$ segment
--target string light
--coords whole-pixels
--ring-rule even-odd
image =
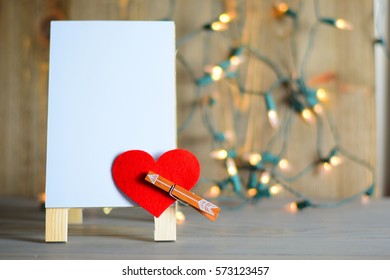
[[[175,215],[176,221],[176,223],[180,225],[183,224],[184,224],[184,223],[186,219],[185,214],[181,211],[177,211]]]
[[[343,162],[343,160],[340,156],[336,155],[334,155],[329,159],[329,163],[334,167],[335,167],[339,165]]]
[[[309,123],[313,123],[314,119],[313,115],[310,109],[306,108],[305,108],[301,111],[301,115],[304,120]]]
[[[261,174],[259,181],[263,184],[266,185],[270,182],[271,178],[271,175],[269,171],[263,171]]]
[[[251,152],[253,153],[249,153],[245,154],[244,159],[245,160],[252,166],[256,166],[262,159],[261,155],[258,153]]]
[[[299,201],[293,202],[287,205],[286,210],[291,213],[295,213],[304,209],[308,207],[312,206],[311,202],[307,200],[301,200],[303,201]]]
[[[228,29],[228,23],[230,23],[233,19],[234,18],[233,14],[226,13],[222,13],[218,18],[218,19],[210,23],[204,25],[204,29],[210,31],[223,31]]]
[[[272,186],[269,189],[270,194],[274,196],[275,195],[279,194],[283,189],[283,188],[280,184],[276,184]]]
[[[234,101],[233,110],[238,109],[242,111],[233,111],[233,117],[241,115],[243,111],[238,103],[242,101],[241,97],[245,94],[251,94],[264,98],[267,117],[271,127],[275,129],[275,135],[261,153],[254,150],[249,153],[241,154],[242,150],[248,151],[248,146],[239,147],[238,143],[242,137],[235,137],[235,130],[223,132],[213,127],[211,118],[214,114],[205,114],[203,119],[210,133],[215,149],[210,154],[211,158],[224,161],[225,166],[228,177],[220,181],[210,180],[216,183],[208,190],[208,197],[218,198],[223,190],[232,187],[234,192],[240,197],[253,201],[278,194],[281,190],[285,190],[298,197],[304,197],[290,185],[318,166],[323,173],[328,173],[343,162],[345,157],[373,173],[373,169],[370,165],[354,156],[349,156],[338,143],[337,132],[322,103],[329,100],[329,93],[323,88],[311,88],[306,85],[305,70],[306,61],[315,41],[316,32],[311,32],[309,39],[309,45],[303,56],[302,65],[296,65],[298,69],[303,69],[297,74],[287,73],[269,57],[249,46],[239,46],[226,51],[225,59],[204,69],[203,75],[199,78],[194,75],[195,71],[181,58],[181,62],[194,79],[194,85],[197,89],[197,98],[205,96],[202,91],[207,90],[206,86],[218,82],[218,87],[229,83],[230,89],[236,87],[239,92],[231,90]],[[317,145],[318,155],[324,148],[321,139],[324,129],[323,123],[327,122],[332,131],[336,147],[325,157],[312,162],[295,176],[287,177],[285,170],[290,170],[291,165],[285,157],[287,150],[289,134],[291,130],[291,111],[297,112],[304,122],[311,124],[318,120],[317,126],[311,126],[316,129],[318,137]],[[277,77],[274,83],[263,91],[254,90],[245,88],[242,81],[248,71],[240,71],[241,67],[245,67],[245,60],[253,58],[263,62]],[[238,15],[229,13],[221,13],[216,20],[204,25],[204,30],[213,31],[220,31],[227,30],[230,24],[238,24],[228,31],[235,35],[233,40],[229,41],[229,46],[235,46],[239,40],[242,32],[237,21],[232,22]],[[343,19],[319,17],[319,10],[315,7],[315,14],[319,22],[344,30],[352,30],[352,25]],[[303,9],[293,10],[284,2],[279,2],[272,7],[277,17],[288,16],[296,20]],[[289,212],[296,212],[305,208],[319,206],[306,199],[301,201],[293,202],[286,206]],[[281,92],[287,96],[277,99],[279,104],[285,105],[281,109],[287,108],[283,115],[284,120],[280,121],[274,97]],[[210,110],[221,106],[215,106],[216,98],[206,93],[206,100],[200,104]],[[279,138],[283,143],[280,151],[275,151],[275,144]],[[188,38],[199,33],[190,31]],[[366,193],[362,193],[361,198],[370,197]],[[228,126],[237,129],[238,124]],[[298,24],[294,24],[293,29],[298,28]],[[291,36],[297,34],[295,29]],[[226,150],[219,147],[230,147]],[[238,30],[241,34],[234,34]],[[236,151],[240,151],[239,158]],[[242,177],[247,173],[249,177]],[[245,190],[241,183],[245,183]],[[296,44],[294,39],[291,44]]]
[[[219,186],[217,185],[215,185],[210,188],[208,193],[207,194],[208,197],[210,198],[214,198],[218,197],[221,193],[221,190]]]
[[[219,21],[226,24],[227,23],[228,23],[232,20],[232,16],[230,14],[226,13],[222,13],[219,17]]]
[[[314,118],[313,114],[309,108],[305,107],[305,105],[300,101],[296,98],[293,97],[291,100],[291,104],[294,110],[299,113],[304,121],[310,124],[311,124],[314,122]]]
[[[264,95],[267,112],[268,119],[271,126],[271,127],[276,128],[279,126],[279,121],[278,116],[276,110],[276,106],[271,93],[268,93],[264,94]]]
[[[230,177],[237,175],[237,173],[238,173],[236,164],[233,158],[227,158],[226,161],[226,165],[227,171]]]
[[[337,19],[335,23],[336,28],[344,30],[351,30],[353,29],[352,24],[351,24],[343,19]]]
[[[212,79],[215,81],[216,81],[220,80],[223,76],[223,71],[222,67],[221,67],[217,65],[217,66],[212,67],[211,74],[210,74]]]
[[[319,21],[326,24],[331,25],[337,28],[338,29],[343,30],[347,30],[349,31],[353,29],[352,24],[343,19],[325,18],[320,18]]]
[[[210,157],[214,159],[221,160],[223,160],[227,158],[227,157],[234,158],[238,155],[237,154],[235,150],[231,150],[220,149],[216,150],[215,150],[210,153]]]
[[[363,205],[367,205],[369,204],[371,199],[369,198],[373,195],[374,191],[374,187],[372,184],[364,193],[361,197],[361,202]]]
[[[257,195],[258,191],[254,188],[251,188],[247,190],[247,196],[250,198],[255,197]]]
[[[287,159],[281,158],[278,164],[278,165],[281,170],[288,170],[290,169],[290,165]]]
[[[223,61],[218,64],[213,66],[209,66],[205,67],[205,74],[200,78],[195,81],[198,86],[206,86],[210,84],[223,78],[235,78],[236,76],[237,67],[243,60],[242,56],[244,48],[240,47],[232,50],[230,55],[228,59]]]
[[[218,149],[220,150],[215,150],[210,153],[211,158],[215,159],[222,160],[227,158],[228,154],[227,150],[223,149]]]
[[[289,16],[293,18],[295,18],[297,17],[297,13],[291,10],[286,3],[282,2],[281,3],[275,4],[274,7],[274,12],[275,16],[279,17],[284,15]]]
[[[319,101],[324,102],[328,101],[329,97],[327,92],[326,90],[322,88],[318,88],[316,92],[316,95]]]
[[[333,167],[335,167],[339,165],[343,162],[343,159],[336,153],[338,153],[338,149],[337,148],[333,148],[329,153],[329,154],[327,157],[320,160],[322,170],[326,173],[330,172],[331,171]]]
[[[321,164],[322,169],[324,173],[329,173],[332,169],[332,165],[327,161],[323,161]]]

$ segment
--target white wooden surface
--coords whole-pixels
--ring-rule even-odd
[[[250,205],[235,212],[223,209],[217,221],[212,223],[188,207],[180,207],[186,215],[185,223],[177,226],[177,233],[180,238],[175,242],[154,242],[153,233],[153,217],[141,208],[116,208],[108,216],[104,215],[101,209],[84,209],[84,225],[69,225],[69,243],[60,243],[44,244],[44,213],[39,210],[39,204],[34,201],[24,199],[20,200],[0,198],[0,259],[390,259],[390,221],[389,217],[390,207],[390,200],[373,201],[367,206],[363,206],[357,201],[338,208],[326,209],[308,209],[294,216],[281,210],[286,201],[265,200],[256,205]]]

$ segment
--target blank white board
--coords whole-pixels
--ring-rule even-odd
[[[166,151],[176,148],[176,108],[175,85],[175,31],[173,22],[89,21],[54,21],[51,26],[47,152],[46,183],[46,208],[122,207],[131,206],[135,204],[123,195],[114,184],[111,174],[112,163],[117,155],[128,150],[139,149],[144,150],[156,157]]]

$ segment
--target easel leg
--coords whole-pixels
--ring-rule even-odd
[[[46,239],[45,237],[46,242],[67,242],[68,228],[68,208],[47,208],[46,211]]]
[[[68,224],[83,224],[83,209],[81,208],[70,208],[68,214]]]
[[[155,224],[154,239],[156,241],[176,241],[176,209],[177,207],[175,203],[175,206],[169,207],[166,209],[164,213],[162,213],[160,217],[154,219]]]

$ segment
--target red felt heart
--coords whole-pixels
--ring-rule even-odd
[[[200,173],[200,166],[196,157],[191,153],[182,149],[176,149],[167,152],[160,156],[157,161],[147,152],[139,150],[132,150],[122,153],[115,159],[112,168],[112,176],[118,188],[128,197],[156,217],[159,217],[169,206],[173,204],[175,200],[166,192],[153,185],[145,180],[147,173],[151,170],[186,189],[189,190],[197,183]]]

